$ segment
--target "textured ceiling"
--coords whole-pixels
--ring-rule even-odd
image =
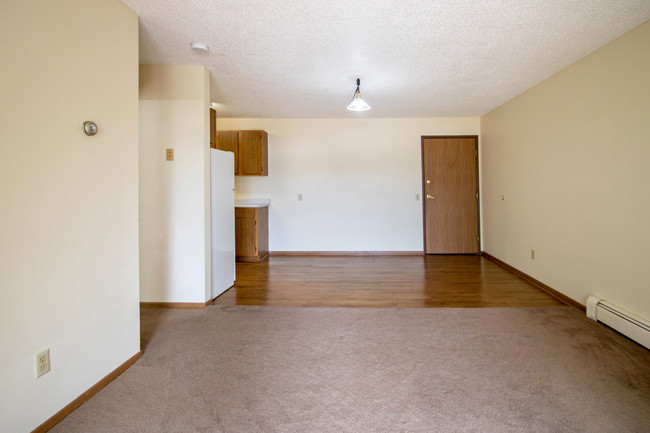
[[[321,118],[328,117],[441,117],[482,115],[650,18],[650,0],[401,0],[122,0],[140,16],[140,62],[147,64],[203,64],[209,68],[211,76],[211,99],[219,104],[219,117]],[[361,93],[373,110],[363,113],[352,113],[345,109],[353,94],[356,76],[361,77]],[[190,42],[203,42],[211,48],[208,54],[200,54],[190,50]]]

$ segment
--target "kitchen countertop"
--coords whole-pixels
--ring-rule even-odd
[[[270,204],[270,199],[266,198],[235,198],[235,207],[244,208],[257,208],[268,207]]]

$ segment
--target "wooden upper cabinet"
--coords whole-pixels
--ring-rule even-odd
[[[268,176],[268,135],[265,131],[257,130],[243,130],[239,131],[217,131],[217,149],[235,152],[235,175],[245,175]]]
[[[216,110],[212,108],[209,109],[210,117],[210,147],[213,148],[217,148],[216,139],[217,141],[216,130]]]
[[[238,131],[239,139],[238,143],[239,159],[239,175],[257,175],[268,176],[268,134],[264,131]]]
[[[216,149],[233,152],[235,156],[234,161],[234,174],[239,176],[239,163],[238,156],[239,154],[237,149],[238,147],[238,131],[217,131],[217,142]]]

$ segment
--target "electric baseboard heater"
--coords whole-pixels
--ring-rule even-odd
[[[587,300],[587,316],[592,319],[603,323],[647,348],[650,349],[650,322],[632,314],[614,305],[595,296],[589,296]]]

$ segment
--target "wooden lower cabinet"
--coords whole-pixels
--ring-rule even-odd
[[[236,261],[243,262],[258,262],[268,258],[268,207],[235,207],[235,249]]]

